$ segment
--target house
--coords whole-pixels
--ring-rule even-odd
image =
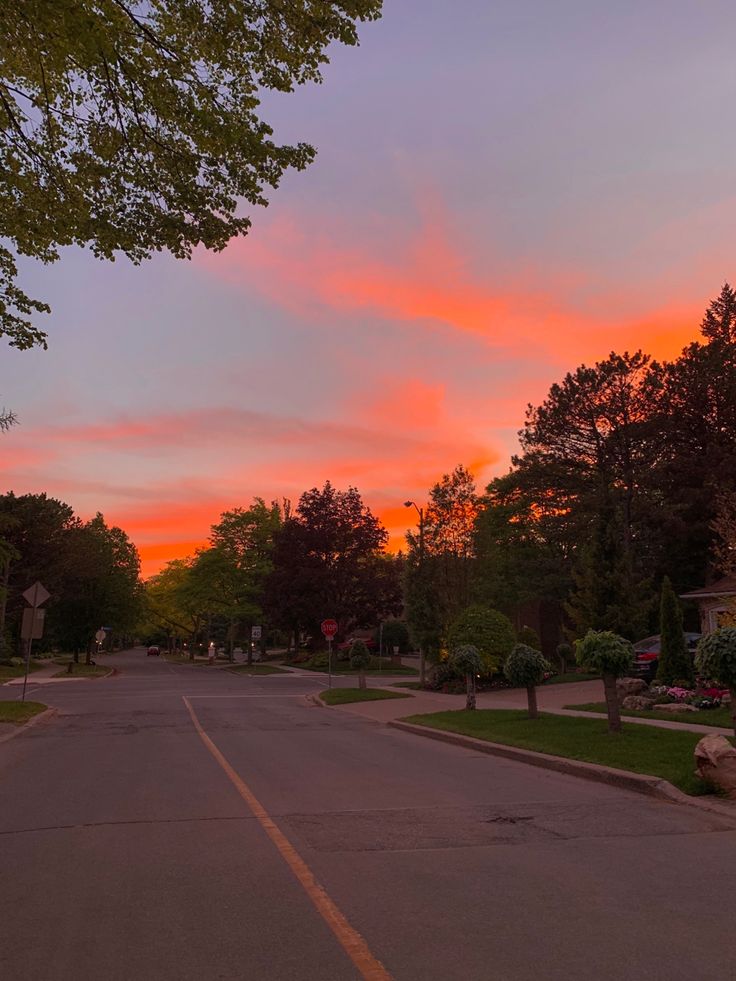
[[[708,634],[719,627],[724,614],[736,615],[736,575],[731,575],[723,578],[709,585],[687,593],[679,595],[681,599],[693,600],[697,602],[700,617],[701,631],[703,635]]]

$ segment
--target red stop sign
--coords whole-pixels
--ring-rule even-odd
[[[326,619],[321,624],[321,630],[326,639],[333,639],[338,630],[338,623],[333,619]]]

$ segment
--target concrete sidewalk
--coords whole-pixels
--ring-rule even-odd
[[[61,667],[57,664],[49,663],[49,664],[37,670],[29,672],[28,679],[28,684],[39,682],[43,683],[52,679],[53,674],[61,670]],[[9,679],[0,683],[0,685],[22,685],[24,681],[24,675],[19,675],[21,676]]]
[[[466,696],[403,689],[390,684],[378,685],[372,678],[370,687],[384,687],[411,694],[413,699],[394,699],[369,702],[350,703],[336,707],[379,722],[388,722],[411,715],[464,709]],[[537,696],[539,710],[553,714],[592,719],[606,719],[604,714],[564,709],[563,705],[603,701],[602,686],[600,680],[538,687]],[[526,692],[522,689],[506,689],[501,691],[485,692],[477,694],[477,709],[527,709]],[[734,735],[731,729],[704,725],[696,723],[680,723],[664,719],[650,719],[622,716],[623,724],[629,723],[706,734]]]

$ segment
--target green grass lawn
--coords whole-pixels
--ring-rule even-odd
[[[235,674],[256,675],[268,675],[290,673],[283,669],[274,665],[259,663],[255,663],[251,665],[241,664],[233,666],[227,669],[230,672]]]
[[[22,702],[18,701],[8,702],[4,701],[0,701],[0,723],[8,723],[14,725],[22,725],[38,714],[46,710],[48,706],[42,703],[31,701]]]
[[[644,711],[621,709],[621,715],[626,717],[654,719],[733,729],[733,723],[729,706],[722,706],[716,709],[704,710],[696,712],[670,712]],[[603,702],[566,705],[566,709],[606,714],[606,707]]]
[[[698,795],[710,792],[710,788],[694,775],[693,752],[701,734],[639,725],[625,725],[623,733],[616,735],[607,732],[607,722],[603,720],[558,716],[542,713],[537,720],[530,720],[526,712],[519,710],[462,710],[412,716],[403,720],[415,724],[462,734],[489,741],[664,778],[687,794]]]
[[[51,676],[55,678],[68,677],[101,677],[107,675],[111,669],[108,666],[100,665],[87,665],[82,662],[74,664],[71,675],[68,672],[68,667],[69,661],[54,661],[58,664],[64,664],[65,666]]]
[[[600,676],[595,674],[585,674],[587,673],[575,674],[569,673],[567,674],[554,676],[547,680],[544,685],[560,684],[594,680],[600,680]],[[396,687],[402,687],[416,690],[420,690],[420,684],[416,681],[402,681],[396,683]],[[443,692],[434,690],[427,688],[434,694],[446,694]],[[499,692],[508,689],[498,689]]]
[[[600,680],[600,676],[593,673],[579,673],[569,672],[563,674],[555,675],[551,677],[544,682],[544,686],[559,684],[563,684],[581,682],[595,680]]]
[[[321,693],[320,697],[327,705],[336,705],[357,702],[401,698],[412,698],[408,694],[379,689],[334,688]]]
[[[371,656],[370,666],[366,670],[366,674],[383,674],[395,676],[404,675],[416,676],[419,671],[415,668],[403,665],[392,665],[390,659],[386,658],[380,659],[376,656]],[[336,674],[357,676],[358,672],[351,668],[349,660],[341,661],[333,654],[332,665],[332,673]],[[327,667],[321,668],[310,667],[308,663],[302,663],[294,666],[301,668],[322,673],[327,673]]]
[[[23,665],[10,666],[0,665],[0,684],[4,681],[19,677],[24,677],[25,669]],[[37,662],[31,659],[29,673],[31,673],[41,668],[46,666],[45,662]]]

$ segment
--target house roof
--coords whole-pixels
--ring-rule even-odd
[[[687,599],[700,599],[726,597],[736,597],[736,575],[731,575],[723,578],[709,585],[684,594],[680,594],[680,598]]]

